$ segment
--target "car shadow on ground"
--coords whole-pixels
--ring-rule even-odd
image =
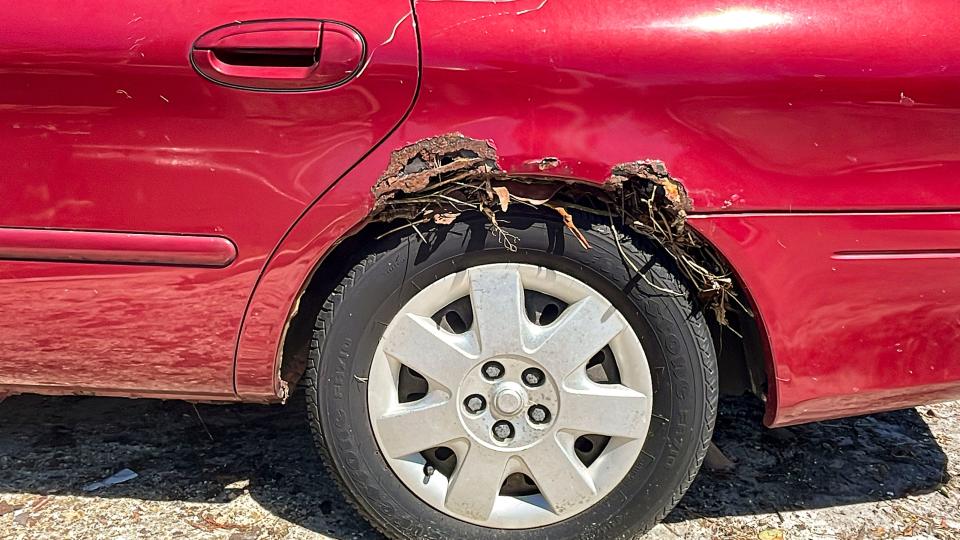
[[[822,422],[771,430],[762,427],[763,405],[752,397],[722,399],[713,441],[734,464],[731,470],[703,469],[679,505],[667,518],[666,522],[676,522],[705,517],[764,514],[786,511],[814,509],[899,498],[934,491],[949,480],[947,473],[948,460],[922,417],[913,409]]]
[[[191,502],[227,503],[247,489],[254,500],[277,517],[334,538],[377,537],[346,503],[316,454],[298,400],[287,406],[227,405],[195,405],[176,401],[130,400],[103,398],[18,396],[0,403],[0,493],[26,493]],[[818,508],[896,498],[937,489],[946,478],[947,459],[922,419],[914,409],[769,431],[761,427],[762,405],[752,398],[731,398],[722,400],[716,433],[717,446],[736,464],[732,471],[703,471],[677,509],[666,520],[672,522],[701,518]],[[141,475],[135,480],[92,493],[84,493],[82,486],[128,467]]]

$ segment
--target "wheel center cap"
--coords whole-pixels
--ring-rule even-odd
[[[523,408],[524,402],[524,397],[521,389],[515,388],[504,385],[505,387],[498,390],[495,395],[493,401],[494,405],[499,412],[504,415],[513,415],[517,413]]]

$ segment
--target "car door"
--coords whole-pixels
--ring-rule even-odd
[[[245,306],[263,264],[286,230],[322,192],[397,126],[413,101],[417,85],[418,53],[411,4],[406,0],[218,0],[151,2],[128,0],[50,0],[40,4],[11,3],[0,14],[0,244],[0,391],[47,387],[47,391],[196,396],[232,396],[234,349]]]

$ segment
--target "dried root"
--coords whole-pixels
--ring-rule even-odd
[[[497,238],[509,251],[517,250],[517,238],[500,227],[497,212],[506,212],[511,204],[550,208],[557,212],[584,248],[589,250],[587,239],[576,226],[570,211],[574,210],[607,217],[618,245],[617,226],[628,228],[655,241],[675,260],[680,271],[697,289],[701,302],[711,310],[720,324],[727,325],[727,311],[737,306],[750,313],[736,298],[731,274],[719,256],[684,224],[692,204],[682,184],[670,177],[662,162],[650,160],[626,163],[615,166],[606,182],[601,186],[508,175],[498,167],[496,151],[489,143],[454,133],[423,140],[395,151],[387,170],[372,189],[377,202],[372,218],[378,221],[406,220],[405,228],[425,223],[450,224],[464,211],[476,211],[487,217]],[[633,268],[651,286],[668,294],[679,294],[653,285],[639,269]]]

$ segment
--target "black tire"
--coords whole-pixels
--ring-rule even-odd
[[[425,231],[428,244],[412,229],[371,245],[369,254],[349,270],[330,295],[317,318],[305,380],[309,418],[319,449],[341,488],[363,516],[388,537],[398,539],[464,539],[485,538],[520,539],[565,538],[602,539],[629,538],[649,530],[674,507],[697,473],[709,444],[716,415],[718,387],[715,353],[707,323],[670,261],[644,239],[621,236],[619,248],[608,226],[585,219],[580,225],[592,249],[584,249],[570,231],[551,215],[512,213],[500,220],[505,230],[517,236],[518,251],[512,253],[501,245],[483,218],[462,216],[457,223]],[[605,295],[631,323],[644,346],[653,378],[653,417],[642,454],[620,485],[594,506],[570,518],[541,528],[508,530],[487,528],[453,518],[422,502],[400,482],[382,457],[369,422],[365,384],[374,351],[387,323],[420,288],[444,276],[472,266],[497,262],[523,262],[548,267],[572,275]],[[624,260],[625,253],[647,277],[638,276]],[[663,289],[682,292],[682,296],[663,293]]]

